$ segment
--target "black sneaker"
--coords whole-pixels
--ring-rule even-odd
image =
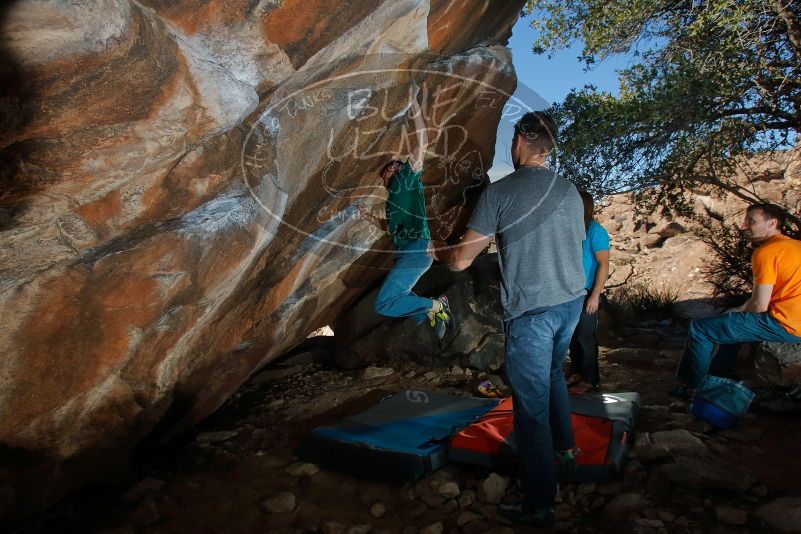
[[[499,514],[506,519],[514,523],[523,523],[545,528],[553,528],[554,524],[554,507],[548,506],[533,510],[526,510],[522,502],[513,504],[500,504],[498,507]]]

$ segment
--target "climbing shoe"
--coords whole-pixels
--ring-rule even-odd
[[[450,308],[449,304],[448,297],[442,294],[437,300],[441,303],[441,307],[440,311],[435,313],[435,318],[442,320],[447,328],[453,328],[455,325],[455,321],[454,316]]]
[[[436,299],[441,305],[440,310],[434,313],[430,320],[430,324],[433,329],[435,334],[438,339],[443,339],[447,328],[452,328],[454,324],[454,318],[449,306],[448,299],[446,296],[442,295]]]
[[[481,394],[485,397],[494,398],[498,398],[503,397],[502,392],[491,382],[486,380],[479,383],[477,390]]]
[[[445,322],[435,317],[430,323],[434,330],[434,333],[437,339],[441,340],[444,338],[446,331],[446,327]]]

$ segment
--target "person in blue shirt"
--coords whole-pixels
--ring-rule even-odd
[[[583,252],[582,257],[585,276],[587,294],[581,315],[570,344],[570,357],[572,374],[567,381],[571,392],[585,392],[591,389],[598,389],[600,385],[597,336],[598,312],[601,294],[608,278],[610,263],[610,240],[608,232],[593,219],[594,203],[592,196],[587,191],[580,191],[584,207],[584,218],[587,238],[583,241]]]

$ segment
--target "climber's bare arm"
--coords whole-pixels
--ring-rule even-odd
[[[420,105],[417,100],[417,95],[415,91],[416,86],[409,89],[409,97],[411,101],[411,111],[414,124],[416,139],[416,145],[415,149],[410,156],[410,163],[412,170],[416,172],[422,169],[425,155],[428,143],[428,137],[425,123]]]

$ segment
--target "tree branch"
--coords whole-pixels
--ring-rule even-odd
[[[788,39],[791,46],[797,57],[801,58],[801,24],[793,13],[787,0],[773,0],[772,7],[786,25]]]

